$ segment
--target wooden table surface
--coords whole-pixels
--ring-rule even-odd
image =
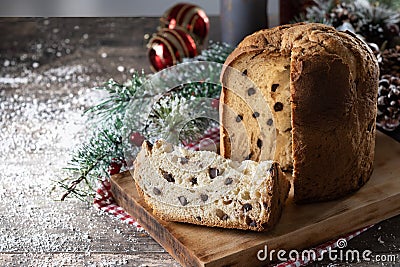
[[[155,33],[158,22],[158,18],[0,18],[0,157],[0,266],[180,266],[150,236],[95,210],[91,205],[72,199],[62,202],[57,201],[62,193],[53,182],[66,174],[61,170],[69,159],[69,152],[86,137],[85,122],[81,115],[83,110],[100,100],[102,94],[92,89],[111,78],[122,82],[129,79],[132,68],[150,72],[143,35]],[[375,254],[395,255],[398,265],[400,261],[400,215],[379,224],[349,242],[347,248],[361,251],[369,249]],[[220,37],[218,18],[214,16],[211,20],[210,39],[218,41]],[[351,266],[393,266],[394,262],[379,263],[373,262],[350,263]],[[331,262],[323,261],[310,266],[326,266]],[[400,130],[390,135],[400,141]],[[347,265],[342,262],[335,262],[335,266]]]

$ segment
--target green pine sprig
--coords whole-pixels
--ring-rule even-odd
[[[112,158],[123,158],[122,145],[122,138],[115,131],[120,127],[116,127],[116,129],[104,129],[90,138],[88,142],[81,145],[74,153],[66,169],[77,178],[67,178],[57,183],[66,190],[60,199],[63,200],[71,194],[81,200],[85,200],[88,197],[93,197],[95,192],[94,186],[99,179],[103,177],[109,177],[108,166]]]
[[[102,90],[108,92],[108,97],[104,100],[95,106],[88,109],[84,112],[92,119],[96,118],[99,119],[106,119],[111,117],[114,115],[119,115],[125,112],[130,100],[134,97],[138,90],[143,84],[147,78],[143,71],[141,73],[134,71],[130,80],[124,84],[119,83],[110,78],[103,86],[95,88],[98,90]]]
[[[228,56],[233,52],[234,48],[234,47],[226,43],[210,42],[208,48],[202,51],[201,54],[196,57],[192,59],[188,58],[183,60],[185,61],[183,62],[196,60],[203,61],[208,61],[215,62],[223,64]]]
[[[387,48],[394,47],[400,43],[400,36],[398,30],[400,23],[400,17],[399,6],[394,3],[400,1],[358,0],[353,1],[347,0],[338,1],[332,0],[315,0],[314,5],[307,8],[305,13],[298,16],[294,22],[317,22],[332,26],[339,30],[343,31],[347,30],[353,32],[366,42],[376,44],[381,51]]]
[[[60,200],[65,200],[69,195],[82,200],[91,199],[95,194],[95,183],[104,178],[109,178],[109,164],[113,158],[124,160],[124,148],[123,137],[125,133],[123,118],[128,109],[141,108],[130,105],[130,101],[152,97],[143,89],[143,85],[149,77],[142,72],[134,72],[131,79],[125,83],[119,83],[111,79],[102,86],[95,89],[107,91],[108,95],[104,100],[84,112],[90,122],[95,126],[87,141],[80,145],[73,153],[66,169],[70,176],[57,182],[65,191]],[[166,126],[172,128],[181,118],[173,112],[171,99],[177,99],[177,103],[183,103],[188,100],[198,99],[206,97],[213,98],[218,97],[221,89],[220,85],[206,82],[183,84],[163,95],[165,106],[155,105],[152,109],[147,124],[143,130],[148,137],[160,137]],[[233,51],[233,47],[226,44],[211,43],[208,49],[204,50],[197,58],[183,60],[186,62],[197,61],[209,61],[223,63],[228,55]],[[210,122],[202,119],[197,119],[186,125],[182,132],[182,140],[190,141],[195,139],[209,127]],[[179,83],[179,77],[166,77],[171,80],[178,79],[174,82]]]

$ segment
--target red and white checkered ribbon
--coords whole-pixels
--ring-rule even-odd
[[[143,229],[138,222],[121,207],[117,205],[112,195],[111,190],[111,183],[107,180],[102,180],[99,184],[94,201],[94,206],[98,209],[108,214],[112,217],[120,220],[130,225],[134,226],[139,230],[143,230]]]
[[[138,231],[143,231],[143,229],[137,221],[122,208],[116,204],[111,192],[111,183],[107,180],[102,180],[99,184],[94,201],[94,206],[98,209],[108,214],[112,217],[120,220],[130,225],[133,225]],[[187,144],[186,146],[194,150],[198,150],[202,147],[206,147],[219,142],[219,128],[212,128],[206,132],[203,138],[200,142]],[[304,266],[314,261],[311,257],[309,258],[299,258],[295,260],[291,260],[277,264],[275,267],[297,267]],[[312,249],[316,254],[316,258],[319,258],[324,251],[328,251],[337,247],[337,240],[332,240]],[[347,235],[342,238],[348,241],[354,237],[359,235],[373,226],[373,225],[361,229]]]

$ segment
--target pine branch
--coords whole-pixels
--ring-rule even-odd
[[[175,95],[167,95],[155,104],[149,117],[148,122],[144,130],[146,137],[151,140],[161,138],[167,139],[170,138],[183,144],[192,142],[198,140],[211,125],[216,123],[211,119],[217,117],[209,99],[214,95],[206,95],[204,98],[193,95],[189,97],[182,97],[177,94]]]
[[[110,162],[113,157],[123,157],[121,149],[122,145],[122,137],[108,129],[104,129],[98,134],[92,136],[88,143],[82,145],[75,153],[65,169],[72,173],[76,173],[79,175],[77,179],[67,179],[59,182],[60,186],[64,188],[67,191],[62,195],[61,200],[65,200],[68,195],[72,194],[78,197],[83,198],[91,195],[94,191],[93,186],[99,177],[109,177],[109,174],[105,171]],[[87,187],[77,191],[77,186],[82,184],[83,181]]]
[[[207,61],[215,62],[223,64],[228,56],[233,52],[234,48],[234,47],[226,43],[210,42],[208,48],[208,49],[202,51],[201,54],[193,59],[192,60]],[[190,61],[191,61],[191,59],[185,59]]]
[[[126,109],[126,107],[131,99],[136,95],[138,90],[143,84],[147,78],[142,69],[142,73],[140,75],[136,70],[133,74],[131,79],[125,84],[121,84],[111,79],[102,87],[95,88],[98,90],[103,90],[107,91],[109,95],[107,99],[95,106],[85,111],[86,114],[92,119],[96,117],[99,119],[104,119],[109,118],[114,115],[123,113]]]
[[[123,119],[128,109],[134,114],[141,114],[141,105],[132,104],[131,99],[139,103],[154,96],[145,90],[143,86],[148,77],[143,73],[135,72],[130,80],[126,84],[121,84],[111,79],[102,87],[96,89],[108,91],[108,97],[97,105],[85,111],[90,123],[94,121],[96,126],[92,131],[91,138],[75,151],[66,169],[77,178],[67,178],[57,183],[66,191],[60,199],[65,200],[68,196],[72,195],[83,201],[89,196],[93,196],[95,182],[102,177],[109,178],[108,168],[112,159],[117,158],[124,162],[124,145],[121,140],[129,126],[123,125]],[[210,98],[218,97],[221,89],[220,85],[205,81],[187,84],[182,84],[185,75],[192,75],[196,71],[200,73],[205,70],[193,70],[189,68],[181,77],[163,77],[167,80],[159,80],[160,88],[164,88],[162,84],[181,84],[163,95],[165,106],[159,105],[153,107],[144,130],[147,138],[159,138],[167,126],[171,129],[182,121],[187,119],[174,109],[171,100],[176,99],[178,104],[190,100],[196,103],[193,99]],[[208,49],[203,51],[197,58],[184,60],[186,62],[199,61],[210,61],[223,63],[228,55],[232,52],[233,47],[225,44],[211,43]],[[192,140],[209,127],[210,121],[201,118],[191,121],[183,127],[181,140]],[[210,81],[216,80],[220,70],[214,70],[212,66],[207,71]]]

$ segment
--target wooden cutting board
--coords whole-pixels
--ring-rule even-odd
[[[172,256],[184,266],[262,266],[268,262],[257,260],[257,252],[267,245],[268,251],[281,249],[288,250],[295,249],[299,250],[309,248],[327,241],[336,239],[342,235],[400,214],[400,143],[378,132],[377,136],[374,172],[369,182],[356,193],[338,200],[322,203],[302,205],[293,204],[293,192],[291,192],[278,225],[271,232],[253,232],[205,227],[181,223],[165,222],[153,216],[150,209],[138,195],[132,178],[129,172],[116,175],[111,178],[112,190],[115,200],[145,228],[155,240],[159,242]]]

